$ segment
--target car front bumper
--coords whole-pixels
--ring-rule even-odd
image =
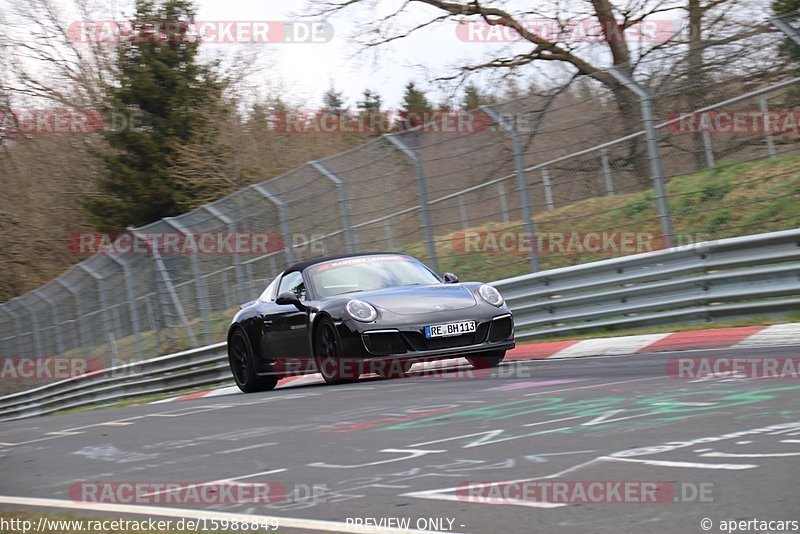
[[[383,328],[376,326],[370,327],[343,323],[339,326],[342,357],[369,360],[405,359],[416,361],[442,359],[510,349],[515,347],[513,317],[509,312],[489,318],[476,321],[476,332],[462,335],[427,339],[424,334],[426,324],[404,325],[399,328]]]

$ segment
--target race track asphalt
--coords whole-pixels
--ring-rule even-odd
[[[719,532],[721,520],[800,520],[800,382],[797,378],[767,379],[728,373],[702,377],[674,377],[676,358],[719,357],[762,359],[800,356],[800,346],[789,346],[508,362],[485,374],[456,365],[440,374],[389,380],[367,378],[350,385],[317,384],[246,395],[240,394],[59,415],[0,424],[0,507],[8,509],[54,510],[75,505],[75,499],[110,483],[182,484],[183,490],[139,497],[124,503],[118,494],[104,496],[91,508],[113,517],[159,514],[146,506],[171,508],[161,516],[228,512],[277,518],[281,532],[369,532],[356,524],[369,522],[397,527],[407,521],[411,529],[451,532],[558,533]],[[228,496],[187,503],[186,488],[223,480],[260,485],[269,502],[253,502]],[[610,481],[627,482],[626,488],[659,488],[656,502],[643,502],[633,494],[617,497]],[[580,493],[592,482],[609,502],[591,502]],[[558,486],[568,492],[559,498],[537,498],[533,493]],[[711,530],[700,529],[704,517],[713,521]]]

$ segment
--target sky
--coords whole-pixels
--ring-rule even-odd
[[[375,29],[377,21],[404,5],[409,4],[399,17],[392,17],[390,25],[383,28],[390,33],[398,33],[399,29],[415,26],[442,14],[440,10],[421,3],[402,0],[366,0],[326,19],[334,36],[326,43],[287,43],[275,45],[254,45],[268,71],[260,79],[282,84],[283,93],[299,101],[293,103],[312,108],[321,106],[322,94],[332,85],[344,93],[346,105],[354,109],[365,89],[378,90],[386,108],[400,108],[404,86],[411,80],[427,91],[429,100],[437,104],[446,101],[455,106],[462,100],[463,88],[452,82],[442,82],[435,79],[456,73],[456,66],[483,62],[499,53],[531,51],[527,43],[465,42],[465,33],[452,18],[423,29],[409,36],[378,47],[368,48],[357,42],[356,37],[366,29]],[[197,20],[265,20],[269,21],[314,20],[322,22],[320,18],[304,17],[314,5],[313,0],[195,0],[199,6]],[[517,10],[545,9],[549,6],[559,6],[562,14],[573,13],[573,20],[585,19],[587,1],[583,0],[544,1],[532,4],[529,0],[506,0],[497,3],[513,13]],[[552,63],[536,70],[523,69],[523,76],[543,86],[558,73],[565,72],[563,66]],[[473,75],[472,80],[485,90],[501,94],[507,83],[498,81],[496,74]],[[678,10],[658,14],[659,31],[669,32],[681,25],[674,20],[682,16]],[[588,47],[605,54],[606,46],[577,39],[573,45],[590,54]],[[681,3],[674,0],[635,0],[627,4],[640,5],[650,2],[664,7]],[[526,16],[525,20],[535,24],[550,13]],[[231,45],[208,45],[208,50],[227,48]],[[626,5],[623,0],[616,5]]]
[[[331,85],[343,93],[346,104],[354,108],[365,88],[380,92],[386,107],[393,108],[398,107],[402,98],[403,87],[412,79],[419,86],[427,89],[432,100],[438,102],[448,97],[449,91],[441,90],[433,79],[450,71],[459,59],[476,55],[479,51],[467,47],[483,47],[481,43],[466,43],[459,41],[452,22],[393,43],[368,50],[354,40],[360,28],[376,16],[373,10],[357,7],[327,20],[333,30],[333,39],[324,43],[287,43],[272,45],[250,45],[264,49],[257,51],[267,69],[265,76],[272,83],[279,82],[290,96],[309,107],[321,105],[322,95]],[[303,0],[278,1],[236,0],[198,0],[198,20],[251,20],[284,21],[297,20],[308,6]],[[422,19],[434,10],[421,5],[412,7],[409,18]],[[213,52],[227,54],[229,45],[209,45]],[[398,4],[395,0],[381,3],[385,8]],[[307,21],[322,19],[306,17]]]
[[[267,21],[285,21],[324,24],[326,29],[324,42],[296,42],[241,44],[204,44],[201,48],[203,58],[220,57],[228,66],[237,54],[245,53],[255,58],[255,68],[249,71],[245,88],[259,97],[277,95],[294,107],[313,109],[321,107],[323,94],[332,86],[343,93],[346,108],[355,109],[365,88],[381,94],[384,109],[400,108],[404,88],[410,80],[425,91],[433,104],[448,103],[456,107],[463,99],[463,88],[452,82],[441,82],[436,79],[454,73],[457,66],[482,62],[501,53],[529,51],[531,46],[523,43],[472,42],[464,40],[463,26],[451,18],[385,45],[369,48],[357,42],[357,35],[376,28],[376,22],[405,4],[407,0],[366,0],[326,19],[307,15],[315,6],[314,0],[194,0],[197,7],[197,21],[240,21],[252,23]],[[52,2],[61,9],[63,21],[78,23],[83,19],[74,12],[75,1],[91,1],[94,20],[126,20],[133,12],[133,0],[35,0],[39,2]],[[416,2],[409,2],[409,7],[398,17],[389,18],[383,29],[393,34],[442,14],[438,9]],[[529,0],[506,0],[500,3],[513,13],[515,9],[557,5],[566,13],[585,12],[586,0],[555,0],[532,4]],[[566,71],[551,63],[536,70],[525,68],[520,86],[534,80],[541,87]],[[495,74],[475,75],[470,79],[489,93],[501,95],[508,83],[497,80]],[[27,0],[0,0],[0,17],[26,5]],[[607,47],[578,40],[574,46],[584,48],[580,55],[605,53]],[[674,5],[681,0],[629,0],[635,4],[651,2]],[[658,15],[661,21],[678,18],[677,12]],[[533,22],[549,13],[527,17]],[[17,38],[26,39],[24,26]]]

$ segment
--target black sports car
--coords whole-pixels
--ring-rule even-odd
[[[244,393],[273,389],[280,378],[319,371],[327,382],[355,381],[362,373],[373,372],[387,378],[401,376],[416,362],[465,356],[475,368],[487,368],[499,365],[508,349],[515,347],[513,317],[499,292],[492,286],[478,282],[460,283],[455,275],[447,273],[441,278],[418,260],[407,255],[382,253],[339,256],[305,261],[289,267],[272,281],[257,300],[244,304],[234,318],[228,333],[227,343],[230,366],[237,385]]]

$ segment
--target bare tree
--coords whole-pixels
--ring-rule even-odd
[[[455,65],[453,71],[440,75],[438,79],[462,82],[473,73],[486,72],[517,73],[548,64],[564,67],[568,82],[580,76],[593,78],[612,95],[617,107],[622,136],[639,130],[639,105],[637,98],[608,72],[611,67],[650,86],[656,91],[663,88],[666,96],[680,95],[682,103],[697,105],[699,93],[709,89],[712,81],[720,85],[720,78],[745,77],[756,70],[763,77],[764,63],[774,61],[775,56],[759,37],[775,30],[767,23],[766,0],[583,0],[567,4],[558,0],[531,2],[524,8],[511,8],[512,3],[503,1],[409,0],[393,3],[386,0],[323,0],[307,4],[306,15],[316,17],[341,15],[364,7],[371,13],[381,13],[393,6],[391,11],[367,24],[355,37],[365,50],[385,45],[399,39],[411,38],[430,27],[447,24],[479,24],[489,28],[500,29],[516,41],[471,63]],[[648,174],[641,141],[633,141],[627,145],[629,150],[616,165],[633,165],[646,186]],[[592,42],[573,38],[570,29],[578,25],[589,27],[593,21],[601,34]],[[659,33],[656,39],[638,39],[647,23],[655,21]],[[670,36],[663,33],[671,20],[676,27]],[[544,21],[557,31],[541,31]]]

